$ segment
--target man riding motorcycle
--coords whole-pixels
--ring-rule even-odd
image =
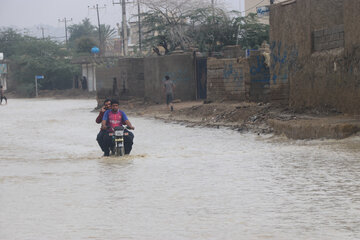
[[[119,126],[126,125],[130,129],[134,130],[135,128],[128,119],[126,115],[123,111],[119,110],[119,102],[116,100],[111,100],[111,109],[106,111],[104,114],[101,129],[108,131],[103,135],[104,151],[104,156],[110,156],[110,151],[114,146],[112,135],[114,131],[114,128]],[[124,142],[125,154],[129,154],[132,148],[134,135],[130,131],[126,131],[124,138]]]

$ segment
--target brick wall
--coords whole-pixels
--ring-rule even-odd
[[[249,83],[249,67],[246,61],[239,61],[236,59],[224,59],[208,58],[207,65],[207,98],[212,101],[231,100],[245,101],[248,98],[246,89]]]
[[[252,51],[250,58],[233,58],[223,59],[209,58],[207,62],[207,99],[214,101],[232,100],[241,101],[267,102],[269,97],[269,90],[270,72],[265,63],[265,59],[261,51]]]
[[[312,35],[313,37],[313,50],[316,51],[322,51],[337,48],[344,47],[344,25],[338,25],[330,28],[318,30],[315,30]]]

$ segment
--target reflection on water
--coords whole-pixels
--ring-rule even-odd
[[[192,128],[129,116],[136,127],[134,148],[131,156],[123,158],[103,158],[95,140],[99,125],[95,124],[96,113],[89,112],[96,103],[91,100],[11,100],[7,106],[0,107],[0,239],[213,239],[360,239],[360,137],[343,140],[291,141],[277,137],[242,134],[224,129]]]

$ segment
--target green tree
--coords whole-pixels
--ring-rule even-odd
[[[179,47],[186,49],[192,47],[196,47],[201,51],[219,51],[226,45],[232,45],[239,44],[245,49],[249,48],[254,49],[258,48],[264,40],[269,41],[269,25],[260,24],[255,14],[250,14],[245,17],[240,17],[240,12],[234,12],[228,13],[220,8],[205,5],[201,7],[192,6],[191,8],[182,5],[182,3],[176,4],[163,0],[163,5],[156,4],[153,6],[150,5],[149,10],[143,14],[143,24],[147,30],[144,42],[148,47],[152,47],[160,55],[158,46],[162,46],[165,50],[165,55]]]
[[[101,41],[99,38],[99,27],[92,25],[89,19],[85,17],[81,23],[72,25],[68,27],[70,34],[69,43],[70,47],[78,53],[89,53],[92,47],[97,46],[101,49],[105,49],[106,44],[108,40],[116,36],[117,31],[109,25],[102,24],[100,25]]]
[[[191,44],[191,40],[186,33],[188,29],[188,16],[196,4],[200,3],[199,1],[195,1],[187,0],[189,1],[161,0],[157,0],[146,3],[146,5],[149,10],[142,14],[143,22],[143,26],[145,30],[144,45],[159,53],[158,45],[165,48],[165,55],[179,47],[184,50]]]
[[[0,50],[5,49],[7,53],[6,57],[10,60],[10,71],[13,89],[24,96],[33,96],[35,92],[34,81],[35,75],[44,75],[46,79],[39,81],[40,89],[64,89],[72,87],[72,76],[76,74],[80,71],[78,67],[70,63],[69,57],[69,53],[63,46],[56,42],[47,39],[43,40],[32,37],[15,34],[13,29],[3,29],[0,33]]]
[[[76,52],[81,53],[90,53],[92,47],[96,46],[97,43],[93,40],[93,38],[86,37],[82,37],[82,38],[77,39]]]
[[[101,37],[101,41],[100,50],[101,48],[104,52],[105,50],[107,45],[110,39],[114,38],[117,34],[117,30],[109,25],[101,24],[100,27]],[[99,28],[97,26],[97,32]]]
[[[69,39],[69,43],[70,47],[75,48],[76,48],[77,45],[79,40],[85,38],[85,37],[91,39],[95,42],[97,41],[97,37],[96,26],[92,25],[89,18],[84,18],[81,23],[77,24],[70,25],[68,28],[70,35]]]
[[[3,28],[1,29],[0,30],[0,52],[2,52],[4,53],[5,57],[9,57],[15,54],[15,53],[17,49],[16,44],[22,41],[24,38],[21,34],[17,33],[14,29],[10,28]]]
[[[236,30],[237,34],[236,35],[237,39],[232,40],[234,41],[238,40],[239,45],[243,46],[244,49],[258,49],[264,41],[269,42],[269,31],[270,27],[269,25],[260,23],[255,13],[251,13],[244,17],[235,17],[233,20],[233,25]]]
[[[234,41],[234,29],[232,25],[232,20],[225,11],[219,8],[214,8],[209,7],[205,8],[201,8],[195,9],[189,14],[189,18],[191,23],[191,27],[187,33],[191,38],[193,42],[193,45],[197,47],[201,51],[219,51],[223,46],[228,45],[232,45]]]

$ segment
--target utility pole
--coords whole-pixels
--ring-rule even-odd
[[[213,23],[215,22],[215,11],[214,0],[211,0],[212,11]]]
[[[127,27],[126,10],[126,4],[125,0],[121,0],[121,2],[113,2],[113,4],[121,4],[122,8],[122,28],[123,52],[124,56],[127,56],[128,50],[128,44]]]
[[[44,40],[45,39],[44,34],[44,27],[40,26],[41,27],[36,28],[42,31],[42,39]]]
[[[44,29],[45,28],[41,27],[42,32],[42,36],[43,40],[45,39],[44,34]]]
[[[138,27],[139,43],[139,50],[141,54],[142,52],[142,43],[141,28],[141,18],[140,13],[141,15],[140,8],[140,0],[137,1],[138,9]]]
[[[67,29],[67,22],[71,22],[72,20],[72,18],[68,19],[65,17],[65,18],[61,20],[62,19],[58,19],[59,22],[64,22],[65,26],[65,30],[66,44],[66,48],[68,48],[68,44]]]
[[[128,44],[127,27],[126,10],[126,4],[125,0],[122,0],[122,25],[123,31],[124,47],[124,56],[127,56],[128,50]]]
[[[91,8],[88,6],[89,9],[93,9],[94,11],[96,8],[97,13],[98,27],[99,41],[99,45],[100,53],[101,55],[104,49],[103,38],[102,40],[101,33],[101,27],[100,29],[101,23],[100,25],[99,9],[98,4],[95,4],[97,5],[92,7],[94,8]],[[104,5],[104,7],[99,8],[102,9],[106,8],[106,5]]]

